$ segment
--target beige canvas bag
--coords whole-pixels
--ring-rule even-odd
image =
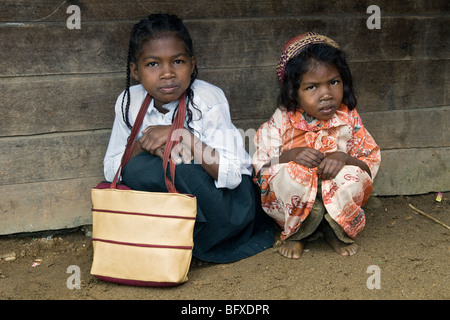
[[[123,284],[145,286],[172,286],[186,282],[192,256],[193,242],[193,232],[197,209],[197,202],[195,197],[191,195],[179,194],[176,190],[173,182],[175,177],[175,163],[169,159],[171,149],[177,142],[179,137],[176,137],[166,144],[162,170],[166,171],[169,161],[172,181],[166,177],[166,183],[169,193],[148,192],[132,190],[118,182],[121,170],[129,160],[136,138],[151,99],[148,94],[142,105],[134,125],[119,169],[112,183],[103,182],[91,190],[93,219],[93,258],[91,274],[100,279]],[[184,94],[180,101],[177,114],[172,127],[172,131],[184,125],[186,98]]]

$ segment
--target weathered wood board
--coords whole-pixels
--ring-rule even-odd
[[[92,223],[91,210],[90,189],[96,185],[101,181],[102,176],[95,177],[52,181],[47,181],[24,184],[6,185],[0,186],[1,201],[0,202],[0,214],[1,218],[0,229],[0,235],[27,232],[32,232],[46,230],[53,230],[71,228]]]
[[[13,137],[1,139],[0,146],[0,162],[3,166],[0,170],[0,185],[5,185],[20,184],[43,181],[53,181],[103,175],[103,160],[110,134],[110,130],[99,130],[97,131],[87,131],[30,136],[26,137]]]
[[[284,43],[293,36],[311,30],[327,34],[338,42],[352,60],[365,62],[406,60],[449,59],[450,55],[448,48],[450,41],[446,35],[448,18],[444,17],[402,18],[397,17],[383,19],[383,32],[367,30],[365,17],[354,17],[350,15],[346,17],[322,17],[302,19],[294,18],[266,18],[243,20],[194,20],[186,23],[191,32],[199,65],[203,68],[245,68],[259,66],[275,65],[279,58]],[[80,30],[69,30],[63,22],[45,23],[27,22],[22,25],[6,24],[1,26],[2,49],[0,53],[0,76],[19,76],[82,73],[107,73],[125,69],[129,33],[134,22],[107,21],[102,23],[86,22]],[[357,41],[348,41],[348,39],[357,39]]]
[[[108,74],[76,75],[0,78],[0,106],[2,106],[2,117],[0,117],[0,136],[25,135],[54,132],[104,129],[112,127],[114,107],[118,94],[125,88],[125,72]],[[373,114],[381,112],[388,121],[392,114],[401,110],[430,109],[429,113],[432,118],[436,107],[444,107],[450,105],[449,79],[450,73],[439,72],[441,68],[448,69],[448,61],[426,61],[406,63],[402,61],[369,64],[364,62],[352,63],[358,94],[358,109],[361,114],[369,112]],[[199,69],[199,78],[211,82],[224,90],[229,101],[232,118],[236,121],[258,119],[262,122],[271,116],[276,107],[278,88],[274,66],[237,69]],[[380,70],[384,75],[394,71],[397,75],[395,86],[380,78]],[[395,116],[398,120],[403,121],[401,117]],[[403,69],[409,69],[407,74]]]
[[[382,151],[382,163],[374,184],[374,194],[381,195],[397,195],[420,194],[431,192],[447,191],[450,190],[450,170],[449,166],[450,152],[450,147],[444,148],[429,148],[407,149],[398,149]]]

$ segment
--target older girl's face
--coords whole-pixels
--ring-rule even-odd
[[[312,61],[310,70],[303,75],[297,94],[297,103],[310,115],[317,119],[325,121],[331,119],[342,103],[343,95],[343,84],[341,76],[337,68],[333,65]]]
[[[190,85],[191,75],[194,71],[195,67],[195,58],[190,56],[186,49],[182,40],[176,37],[168,37],[159,39],[152,39],[148,41],[143,45],[141,53],[138,59],[137,64],[131,63],[130,68],[132,74],[135,79],[140,82],[147,92],[153,97],[155,108],[162,112],[166,112],[161,106],[170,102],[178,100]]]

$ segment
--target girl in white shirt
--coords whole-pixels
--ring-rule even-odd
[[[153,14],[133,27],[129,45],[126,90],[118,97],[115,107],[115,119],[110,140],[104,161],[104,172],[107,180],[111,182],[119,167],[132,126],[145,96],[149,93],[153,98],[145,117],[129,162],[122,170],[122,183],[135,190],[166,192],[162,161],[165,145],[168,140],[172,122],[177,111],[179,98],[186,92],[186,119],[181,141],[171,155],[173,161],[177,162],[175,186],[180,193],[192,194],[198,198],[197,218],[194,230],[194,256],[201,260],[212,262],[232,262],[255,254],[273,245],[272,223],[262,211],[256,187],[252,181],[252,161],[243,146],[242,137],[231,121],[227,99],[221,89],[204,81],[197,80],[197,68],[190,35],[182,21],[174,15]],[[130,87],[130,75],[141,84]]]

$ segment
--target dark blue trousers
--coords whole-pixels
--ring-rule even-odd
[[[237,261],[256,254],[272,246],[274,237],[273,232],[273,222],[264,212],[261,207],[259,192],[251,177],[243,174],[241,184],[236,188],[231,190],[226,188],[216,188],[213,180],[205,170],[199,164],[178,164],[175,170],[175,185],[179,193],[194,195],[197,199],[197,217],[194,229],[194,244],[193,255],[203,261],[222,263]],[[131,159],[122,172],[122,182],[133,190],[160,192],[167,192],[164,179],[161,158],[142,152]]]

